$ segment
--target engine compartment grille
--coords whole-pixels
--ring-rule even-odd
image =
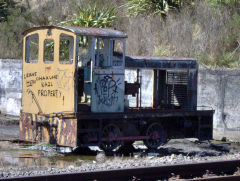
[[[183,109],[188,109],[188,100],[187,102],[188,96],[188,72],[186,71],[167,71],[166,81],[167,87],[167,93],[168,99],[167,97],[168,103],[169,104],[173,104],[173,105],[181,107]]]

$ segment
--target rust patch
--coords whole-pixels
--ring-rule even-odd
[[[25,154],[17,156],[14,157],[21,158],[38,158],[42,156],[43,155],[37,154]]]
[[[75,147],[76,146],[77,134],[77,119],[73,118],[67,119],[63,119],[55,116],[51,117],[52,116],[46,115],[44,116],[35,114],[25,113],[22,112],[20,115],[20,124],[19,122],[20,135],[19,133],[20,140],[31,142],[43,142],[51,144],[55,144],[63,146]]]
[[[76,145],[76,141],[77,131],[76,126],[77,128],[77,120],[75,119],[63,119],[61,120],[65,126],[62,126],[60,131],[61,133],[60,132],[61,139],[60,137],[58,145],[59,144],[63,146],[75,147]]]
[[[47,72],[47,73],[51,71],[51,66],[47,66],[49,67],[45,67],[45,72]]]
[[[30,133],[33,129],[33,127],[31,123],[30,116],[30,114],[25,113],[21,113],[20,120],[20,139],[24,141],[33,141],[33,139],[31,139]]]

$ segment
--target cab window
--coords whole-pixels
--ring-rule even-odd
[[[119,39],[115,39],[114,41],[113,48],[113,66],[123,66],[123,41]]]
[[[86,36],[79,36],[78,39],[79,39],[78,44],[78,58],[79,56],[78,62],[78,66],[81,67],[85,67],[90,66],[91,62],[91,38],[90,38]]]
[[[52,39],[45,39],[44,42],[44,63],[49,64],[53,63],[54,57],[54,40]]]
[[[39,38],[38,34],[36,34],[26,37],[26,41],[25,54],[25,62],[28,63],[36,63],[38,62],[38,58],[39,42]]]
[[[94,66],[99,67],[103,68],[112,66],[112,56],[113,40],[111,39],[104,39],[98,38],[97,41],[97,45],[96,49],[97,47],[96,54],[96,65]]]
[[[97,40],[97,44],[95,52],[96,52],[96,57],[95,66],[101,68],[114,67],[118,67],[123,66],[124,55],[123,54],[123,40],[121,39],[104,39],[98,38]]]
[[[73,52],[74,40],[73,36],[70,36],[65,34],[61,34],[60,37],[60,43],[59,54],[59,58],[60,64],[72,64],[73,62]]]

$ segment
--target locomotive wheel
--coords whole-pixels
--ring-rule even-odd
[[[114,124],[108,124],[103,128],[102,133],[102,138],[106,138],[106,140],[102,141],[102,145],[101,143],[100,148],[104,150],[105,151],[112,151],[118,147],[121,146],[122,141],[120,140],[114,140],[119,137],[120,137],[120,130],[118,126]]]
[[[147,128],[146,132],[146,136],[149,136],[150,138],[146,140],[144,140],[144,142],[145,146],[149,149],[156,149],[161,145],[163,145],[166,141],[166,134],[162,126],[160,125],[162,124],[157,123],[154,123],[150,124]]]

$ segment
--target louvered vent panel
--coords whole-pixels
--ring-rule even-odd
[[[172,104],[176,106],[180,106],[182,109],[186,109],[188,108],[187,101],[187,95],[188,74],[185,70],[185,72],[178,72],[168,71],[167,74],[167,81],[166,79],[167,85],[167,90],[168,100],[168,104]]]
[[[180,84],[187,85],[188,80],[188,76],[187,72],[167,72],[167,84]]]

